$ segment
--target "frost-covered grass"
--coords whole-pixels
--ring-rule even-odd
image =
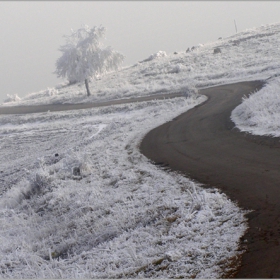
[[[195,50],[187,53],[183,50],[177,54],[167,54],[161,51],[134,65],[125,68],[118,72],[109,73],[97,80],[93,80],[90,84],[90,88],[92,93],[92,97],[86,97],[86,90],[84,84],[74,84],[68,87],[65,82],[53,89],[48,89],[26,95],[23,99],[4,103],[5,106],[18,105],[54,103],[69,103],[102,101],[107,100],[148,95],[160,92],[164,92],[189,89],[190,85],[197,87],[203,87],[244,80],[251,80],[260,78],[264,79],[278,73],[280,68],[279,52],[280,38],[279,34],[280,30],[280,24],[269,24],[261,27],[243,31],[223,39],[197,46]],[[219,47],[222,53],[214,54],[214,49]]]
[[[184,51],[170,55],[160,52],[134,65],[91,82],[92,96],[88,98],[83,84],[64,84],[35,93],[31,93],[20,99],[17,95],[9,96],[5,106],[61,103],[94,102],[155,94],[164,92],[183,91],[190,93],[188,97],[75,111],[46,113],[0,117],[1,190],[0,195],[0,273],[3,278],[142,278],[220,278],[233,268],[231,262],[238,258],[238,241],[246,229],[246,222],[243,211],[216,189],[204,189],[183,176],[154,166],[139,151],[139,142],[149,130],[169,120],[203,101],[205,97],[194,95],[195,87],[204,87],[244,80],[265,79],[275,75],[260,92],[249,97],[243,104],[248,109],[238,108],[233,113],[247,121],[246,130],[257,127],[262,121],[253,119],[255,113],[267,107],[263,123],[267,124],[266,133],[276,136],[278,119],[275,112],[278,104],[277,89],[279,82],[277,76],[280,67],[279,52],[279,40],[280,24],[273,24],[239,33],[215,42],[203,44],[188,54]],[[274,120],[269,123],[267,114],[274,115]],[[216,47],[221,48],[221,53],[213,54]],[[258,95],[262,102],[254,100]]]
[[[25,161],[17,164],[19,175],[14,185],[2,193],[0,200],[0,217],[1,221],[0,236],[0,272],[2,277],[23,278],[86,278],[179,277],[216,278],[231,270],[226,266],[241,253],[237,251],[239,238],[245,232],[246,226],[242,211],[216,189],[211,190],[202,188],[181,175],[161,169],[150,163],[138,150],[139,143],[146,132],[205,100],[205,97],[195,97],[189,98],[179,98],[79,111],[1,117],[0,136],[2,145],[1,158],[25,155]],[[1,163],[1,171],[7,176],[14,163]],[[21,146],[20,151],[14,148]]]
[[[259,91],[244,98],[242,103],[232,112],[231,118],[235,123],[238,128],[242,131],[251,133],[257,135],[267,135],[275,137],[280,137],[280,78],[274,79]]]

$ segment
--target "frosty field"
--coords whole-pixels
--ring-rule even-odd
[[[2,276],[15,278],[92,277],[96,278],[119,277],[216,277],[220,274],[230,258],[235,256],[239,234],[245,230],[243,212],[216,190],[204,190],[182,176],[167,172],[156,167],[140,154],[137,147],[146,130],[156,126],[204,100],[203,96],[188,99],[178,98],[166,101],[158,101],[65,113],[49,113],[26,116],[2,117],[2,122],[10,122],[1,126],[1,158],[12,158],[8,162],[1,165],[6,181],[13,177],[13,182],[1,198],[1,264]],[[21,158],[16,164],[18,171],[17,176],[9,171],[14,170],[15,161],[12,157]]]
[[[62,85],[23,97],[9,96],[3,106],[28,105],[51,103],[92,102],[140,96],[166,92],[182,91],[186,93],[186,97],[66,112],[50,112],[26,115],[0,115],[0,152],[1,156],[0,171],[1,176],[0,201],[0,274],[2,278],[171,278],[217,278],[230,275],[241,253],[237,243],[246,230],[245,212],[216,189],[205,189],[185,177],[151,164],[139,151],[140,141],[149,130],[171,119],[204,101],[206,97],[195,94],[197,88],[248,80],[267,79],[268,84],[258,93],[251,96],[233,112],[232,118],[239,128],[252,133],[279,136],[278,128],[279,80],[279,24],[272,24],[256,29],[248,30],[226,38],[200,46],[191,53],[181,52],[159,57],[155,55],[146,61],[140,62],[115,73],[111,73],[90,84],[93,95],[87,98],[83,85]],[[247,100],[253,100],[257,104],[253,112],[262,114],[263,107],[267,108],[263,123],[257,118],[251,121],[252,113],[248,112],[252,107]],[[212,54],[215,47],[222,49],[220,54]],[[276,106],[262,105],[269,100]]]

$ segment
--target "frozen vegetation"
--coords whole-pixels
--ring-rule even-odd
[[[95,102],[115,99],[126,98],[187,89],[192,85],[198,88],[246,80],[265,79],[278,74],[279,72],[279,64],[280,28],[279,24],[273,24],[254,29],[247,30],[223,39],[197,46],[192,52],[180,51],[176,54],[167,54],[163,51],[153,54],[145,60],[125,68],[120,71],[110,73],[93,80],[89,83],[92,96],[86,97],[86,90],[83,83],[78,83],[67,87],[67,81],[56,87],[29,94],[19,100],[10,96],[4,106],[25,105],[29,104],[64,103]],[[221,53],[214,54],[214,48],[221,48]]]
[[[94,102],[178,91],[186,92],[186,97],[66,112],[54,112],[0,117],[0,152],[2,160],[0,164],[1,183],[0,196],[0,274],[2,278],[216,278],[230,275],[241,253],[237,243],[246,230],[245,212],[216,189],[203,189],[199,185],[180,175],[153,165],[139,151],[140,141],[148,131],[205,101],[205,97],[197,95],[194,89],[245,80],[267,79],[267,85],[261,90],[244,99],[244,103],[233,111],[232,117],[240,129],[260,134],[279,135],[277,107],[279,103],[277,93],[279,86],[279,24],[273,24],[242,32],[220,40],[202,45],[190,52],[183,51],[171,55],[159,52],[134,65],[91,81],[90,85],[92,96],[87,97],[83,84],[62,85],[30,94],[22,98],[10,95],[3,106],[88,102]],[[214,54],[214,48],[220,48],[221,52]]]
[[[139,142],[146,132],[205,100],[203,96],[188,98],[179,98],[162,101],[142,102],[138,104],[121,105],[89,110],[2,117],[0,130],[1,144],[1,159],[10,159],[1,165],[2,177],[7,187],[0,200],[0,211],[1,227],[0,231],[1,257],[0,264],[3,277],[24,278],[65,278],[172,277],[182,277],[215,278],[227,271],[227,265],[236,257],[239,237],[246,229],[242,211],[217,190],[206,190],[180,175],[163,170],[151,164],[138,150]]]
[[[84,82],[87,90],[87,96],[91,95],[88,83],[88,79],[91,77],[97,77],[110,71],[119,69],[124,59],[124,56],[110,47],[105,47],[102,42],[105,36],[106,28],[101,26],[90,28],[86,24],[84,26],[75,31],[71,29],[71,35],[66,36],[66,44],[60,47],[60,51],[62,52],[62,56],[56,61],[56,68],[55,73],[60,77],[66,78],[71,83]]]
[[[258,135],[268,135],[274,137],[280,137],[280,78],[273,80],[266,85],[259,91],[248,96],[244,98],[242,103],[232,112],[232,119],[240,130],[243,131]]]

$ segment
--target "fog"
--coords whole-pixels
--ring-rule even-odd
[[[161,50],[171,53],[175,51],[184,51],[189,47],[202,43],[214,41],[221,37],[231,36],[236,32],[234,22],[235,20],[238,32],[244,30],[279,21],[280,2],[274,1],[177,1],[65,1],[22,1],[18,2],[1,1],[0,6],[0,21],[1,35],[0,48],[1,52],[0,61],[0,73],[1,77],[0,92],[0,103],[4,100],[8,94],[17,94],[21,96],[49,87],[53,87],[64,80],[58,79],[54,73],[55,63],[61,54],[58,49],[64,42],[63,35],[69,35],[71,28],[76,29],[87,23],[90,27],[102,25],[107,28],[105,45],[109,45],[126,56],[124,65],[131,65],[146,58],[151,54]]]

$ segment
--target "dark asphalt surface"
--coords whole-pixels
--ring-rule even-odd
[[[50,112],[59,111],[73,110],[93,108],[107,106],[137,102],[156,100],[159,100],[168,98],[181,97],[185,95],[180,92],[174,92],[172,93],[156,94],[148,96],[133,98],[124,99],[120,99],[108,101],[92,103],[65,104],[49,104],[43,105],[21,106],[10,106],[0,107],[0,115],[7,114],[21,114],[36,113],[45,112],[52,111]]]
[[[280,278],[280,160],[280,139],[267,137],[255,136],[239,132],[231,121],[230,116],[233,109],[241,103],[243,96],[261,88],[265,82],[253,81],[220,86],[201,90],[200,93],[208,97],[207,101],[157,128],[149,132],[142,141],[140,148],[143,154],[157,164],[169,166],[171,170],[179,171],[208,187],[217,187],[225,193],[243,209],[252,209],[253,211],[247,215],[249,225],[249,229],[241,241],[241,248],[247,247],[247,251],[243,254],[241,264],[235,278]]]

